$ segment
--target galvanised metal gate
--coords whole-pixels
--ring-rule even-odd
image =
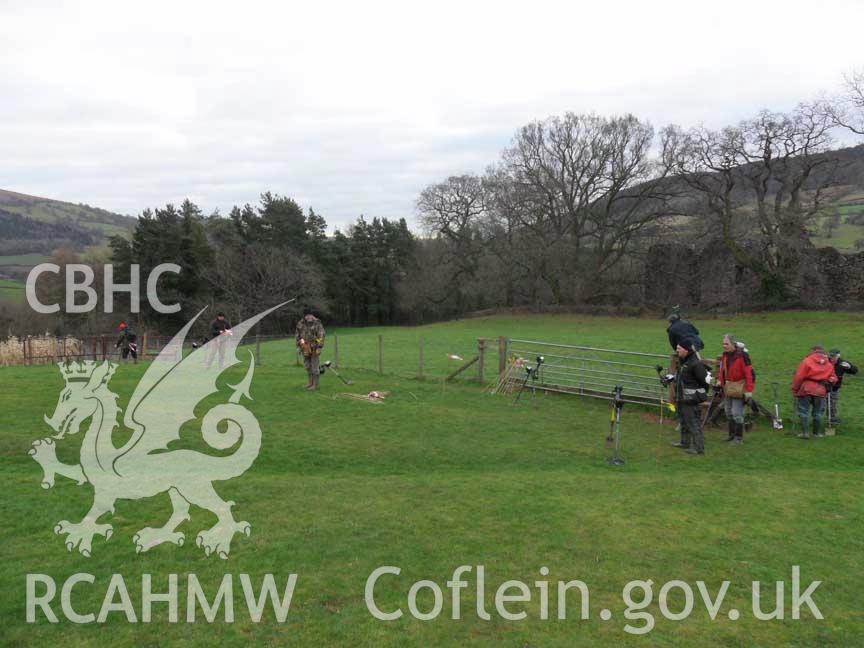
[[[545,360],[540,364],[535,377],[529,377],[526,388],[576,394],[596,398],[611,399],[614,386],[621,385],[624,402],[660,406],[669,400],[668,388],[662,386],[658,377],[657,367],[667,368],[671,357],[666,355],[517,339],[509,339],[509,357],[521,358],[526,365],[534,367],[539,356]],[[521,383],[525,375],[514,374],[512,379]]]

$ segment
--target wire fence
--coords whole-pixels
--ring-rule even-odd
[[[547,362],[542,366],[538,381],[543,387],[584,393],[609,391],[617,384],[624,384],[634,398],[645,396],[655,401],[660,389],[650,361],[667,360],[665,356],[626,351],[610,350],[505,338],[425,338],[396,330],[391,335],[358,333],[328,335],[321,356],[322,361],[331,361],[335,366],[409,378],[471,381],[484,384],[496,381],[517,356],[532,360],[535,355],[545,355]],[[6,340],[1,364],[34,365],[70,361],[119,359],[121,354],[114,335],[92,335],[73,337],[33,336]],[[253,352],[259,364],[271,363],[300,366],[303,361],[290,335],[248,335],[240,342],[240,346]],[[148,361],[158,358],[173,336],[145,333],[137,337],[137,353],[128,355],[129,362]],[[193,343],[188,339],[183,352],[191,350]],[[167,359],[177,360],[176,354]]]
[[[425,339],[408,330],[395,329],[389,334],[357,332],[328,335],[321,355],[322,362],[330,360],[335,366],[406,378],[468,380],[484,384],[496,379],[503,366],[499,360],[499,352],[506,344],[503,339],[435,338]],[[121,349],[116,346],[117,336],[112,334],[71,337],[31,336],[0,341],[0,365],[37,365],[69,361],[99,360],[120,360]],[[296,348],[294,336],[278,335],[246,335],[239,346],[254,353],[258,365],[275,364],[285,366],[302,366],[302,357]],[[150,361],[158,358],[173,337],[145,332],[137,337],[135,354],[128,354],[128,362]],[[183,352],[191,351],[193,342],[187,339]],[[177,359],[175,352],[168,359]]]
[[[615,386],[621,384],[625,401],[656,406],[673,399],[669,389],[661,386],[656,371],[657,365],[674,370],[676,359],[671,355],[565,344],[503,337],[478,338],[456,331],[443,335],[434,333],[425,338],[419,329],[395,328],[385,332],[356,330],[338,331],[326,337],[321,362],[331,361],[335,367],[409,379],[450,380],[489,385],[499,381],[518,360],[521,367],[534,366],[537,356],[545,357],[535,377],[530,377],[526,387],[598,398],[610,399]],[[70,337],[34,336],[0,341],[0,365],[37,365],[73,360],[120,360],[120,349],[115,348],[116,334]],[[296,349],[293,336],[249,334],[240,342],[241,349],[254,353],[258,366],[302,366],[302,358]],[[769,410],[777,398],[788,415],[794,412],[794,402],[788,390],[791,375],[773,376],[760,372],[760,400]],[[138,358],[128,357],[127,362],[152,361],[158,357],[173,337],[148,332],[138,336]],[[520,384],[526,376],[522,368],[512,374]],[[850,397],[860,388],[851,385]],[[183,351],[192,350],[190,340]]]
[[[92,360],[97,361],[121,358],[122,348],[116,345],[116,335],[64,336],[44,336],[11,337],[4,341],[0,341],[0,366],[19,365],[40,365],[59,362]],[[129,353],[127,359],[132,362],[152,360],[158,357],[171,340],[172,336],[155,335],[147,333],[137,338],[134,353]],[[261,349],[274,342],[290,342],[293,347],[293,339],[282,336],[259,335],[246,337],[241,341],[239,346],[253,349],[260,360]],[[183,350],[191,350],[194,344],[188,340]]]

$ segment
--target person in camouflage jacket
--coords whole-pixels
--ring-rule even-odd
[[[321,321],[308,309],[304,309],[304,315],[297,324],[295,337],[295,341],[298,349],[303,356],[309,382],[306,387],[307,390],[317,390],[319,385],[319,358],[324,345],[325,331]]]

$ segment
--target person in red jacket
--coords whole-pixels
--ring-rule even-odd
[[[815,345],[799,365],[795,373],[791,387],[793,395],[797,400],[798,406],[798,413],[801,424],[801,432],[798,436],[804,439],[810,438],[808,422],[812,417],[812,426],[813,436],[822,437],[821,422],[827,390],[836,383],[837,379],[833,366],[821,345]]]
[[[718,375],[718,381],[724,393],[724,407],[728,425],[728,436],[726,441],[733,442],[738,444],[743,443],[743,436],[745,424],[744,412],[745,404],[752,396],[755,386],[755,379],[751,364],[748,356],[742,347],[738,345],[735,336],[731,334],[726,334],[721,341],[724,352],[721,357]]]

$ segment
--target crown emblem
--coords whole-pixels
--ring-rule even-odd
[[[59,363],[59,367],[63,378],[66,383],[75,382],[88,382],[96,367],[96,362],[89,360],[88,361],[80,362]]]

